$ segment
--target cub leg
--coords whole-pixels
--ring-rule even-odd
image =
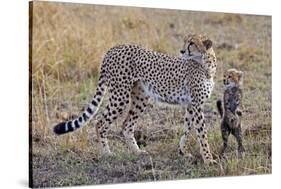
[[[243,157],[245,150],[242,143],[241,127],[240,123],[239,126],[236,128],[234,128],[232,133],[235,137],[238,144],[238,157],[241,158]]]
[[[226,149],[228,145],[228,138],[230,134],[230,131],[228,126],[226,122],[224,121],[222,121],[221,126],[221,134],[223,142],[223,146],[221,150],[221,155],[223,155],[224,154]]]

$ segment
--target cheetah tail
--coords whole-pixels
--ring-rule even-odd
[[[82,127],[92,119],[97,112],[102,101],[102,99],[105,93],[106,86],[104,80],[101,79],[103,78],[100,78],[97,86],[96,93],[94,97],[91,102],[90,104],[89,102],[87,109],[84,110],[80,115],[80,116],[75,119],[69,121],[63,122],[60,123],[55,126],[53,130],[55,134],[60,135],[70,132],[74,131],[79,128]]]
[[[223,117],[223,112],[222,101],[220,98],[219,101],[218,99],[216,103],[218,111],[221,117]]]

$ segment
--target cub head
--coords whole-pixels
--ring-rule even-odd
[[[237,87],[242,86],[243,82],[243,72],[235,69],[233,68],[231,69],[230,69],[225,72],[223,81],[225,88],[228,88],[236,86]]]
[[[212,46],[213,44],[211,40],[206,36],[199,35],[195,34],[188,34],[184,39],[184,45],[182,49],[181,51],[180,49],[180,53],[183,59],[198,59],[202,58],[203,55],[209,53],[213,53],[213,49]]]

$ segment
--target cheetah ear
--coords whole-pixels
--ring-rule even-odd
[[[187,42],[192,36],[192,34],[188,34],[184,36],[184,41]]]
[[[205,40],[204,39],[203,43],[206,48],[206,50],[207,50],[212,47],[212,41],[209,39]]]

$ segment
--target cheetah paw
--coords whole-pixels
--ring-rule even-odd
[[[189,159],[193,158],[193,155],[190,153],[185,153],[180,149],[179,148],[179,152],[178,152],[180,156],[189,158]]]
[[[108,152],[102,152],[102,156],[105,157],[112,157],[116,154],[110,151]]]
[[[204,162],[205,165],[212,165],[217,164],[217,161],[213,159],[205,159]]]
[[[149,155],[149,153],[147,151],[143,150],[139,150],[135,153],[138,155]]]
[[[180,148],[178,152],[180,156],[184,156],[184,153]]]
[[[245,152],[243,151],[239,151],[238,154],[238,158],[240,159],[244,159],[245,155]]]

